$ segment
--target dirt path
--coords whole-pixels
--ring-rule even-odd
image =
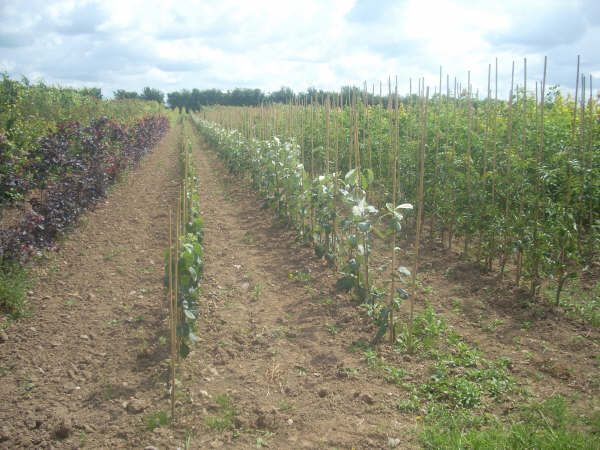
[[[207,309],[205,319],[199,322],[200,345],[185,363],[182,379],[183,394],[179,422],[191,436],[192,448],[253,448],[263,445],[274,448],[384,448],[390,439],[401,438],[403,448],[411,447],[406,428],[414,428],[414,419],[397,412],[395,390],[385,383],[372,384],[365,369],[363,352],[350,349],[361,338],[372,338],[372,330],[362,333],[357,307],[334,293],[335,272],[315,259],[313,251],[296,242],[296,235],[281,226],[243,182],[229,175],[215,155],[189,127],[188,134],[194,135],[195,156],[199,171],[202,211],[205,222],[205,253],[204,298]],[[225,402],[229,402],[229,411],[235,411],[232,428],[222,431],[227,424]]]
[[[30,297],[36,311],[31,318],[18,321],[8,329],[9,340],[0,346],[0,448],[108,448],[139,447],[149,439],[140,429],[141,415],[163,401],[165,387],[160,385],[164,367],[161,362],[167,355],[160,352],[167,346],[157,344],[166,327],[162,278],[168,226],[166,207],[176,199],[176,149],[177,129],[172,129],[151,155],[147,156],[139,168],[118,186],[107,201],[85,216],[75,232],[60,244],[60,251],[41,267],[40,279]]]

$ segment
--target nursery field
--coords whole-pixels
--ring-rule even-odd
[[[493,68],[484,98],[442,76],[433,94],[419,82],[417,92],[400,98],[390,80],[386,94],[365,88],[259,107],[205,107],[192,113],[165,111],[145,103],[104,104],[106,123],[73,111],[79,122],[52,124],[39,152],[19,154],[19,167],[3,165],[2,239],[4,287],[0,320],[0,448],[502,448],[600,448],[600,167],[598,111],[589,81],[577,72],[578,90],[574,98],[524,78],[505,97],[496,95]],[[13,127],[13,135],[1,135],[4,155],[17,153],[16,139],[30,139]],[[5,292],[21,288],[24,298],[10,303]]]

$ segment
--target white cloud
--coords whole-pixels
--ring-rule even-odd
[[[600,4],[595,0],[562,1],[554,0],[475,2],[468,0],[409,0],[405,2],[358,0],[353,3],[342,0],[327,1],[311,0],[285,2],[268,0],[245,2],[226,0],[219,2],[193,1],[124,0],[52,1],[29,0],[27,9],[19,0],[4,0],[0,5],[0,71],[63,84],[102,86],[105,94],[117,89],[140,90],[145,86],[153,86],[167,92],[184,88],[212,88],[257,87],[267,91],[277,90],[283,85],[302,91],[311,86],[333,90],[348,84],[378,84],[397,74],[400,92],[407,92],[409,77],[415,85],[422,76],[431,87],[438,86],[439,66],[447,73],[466,83],[467,71],[471,70],[474,87],[485,95],[488,65],[499,57],[500,93],[507,95],[512,60],[517,62],[517,78],[521,84],[522,58],[527,56],[531,87],[541,75],[544,54],[549,55],[549,82],[567,87],[574,85],[576,54],[582,54],[582,71],[600,75],[600,57],[596,50],[600,44]]]

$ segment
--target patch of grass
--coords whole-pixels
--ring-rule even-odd
[[[31,288],[32,283],[31,278],[31,271],[29,267],[15,264],[5,264],[0,267],[0,310],[7,314],[10,318],[15,319],[28,316],[31,312],[28,303],[27,294],[27,290]]]
[[[509,372],[512,362],[509,358],[499,358],[493,362],[483,357],[481,351],[467,344],[458,334],[451,330],[444,319],[436,314],[429,305],[425,310],[419,312],[415,316],[414,335],[414,348],[419,355],[433,361],[430,370],[430,377],[418,386],[414,386],[413,394],[418,400],[432,404],[447,403],[456,408],[474,408],[492,400],[499,401],[514,391],[515,384]],[[364,352],[369,368],[379,371],[388,382],[405,388],[407,384],[404,380],[407,374],[404,369],[388,362],[373,349],[369,348]],[[403,352],[407,350],[408,331],[406,324],[400,324],[400,331],[396,344],[396,351]]]
[[[79,433],[80,447],[83,448],[86,446],[87,442],[87,434],[84,430]]]
[[[338,376],[338,377],[345,378],[354,378],[358,376],[359,374],[359,368],[347,367],[340,367],[337,372]]]
[[[330,298],[323,298],[325,299],[318,300],[318,303],[322,305],[326,305],[328,306],[332,304],[333,302],[334,301]]]
[[[532,323],[528,321],[526,321],[522,323],[522,327],[521,329],[526,331],[530,329],[532,325]]]
[[[495,319],[483,327],[483,330],[489,332],[495,332],[498,328],[499,326],[503,325],[503,321],[500,319]]]
[[[220,410],[218,415],[210,415],[206,417],[205,422],[208,427],[214,430],[221,431],[221,432],[232,429],[234,425],[235,410],[229,398],[226,394],[216,396],[215,401],[219,406]]]
[[[143,426],[146,431],[152,431],[156,428],[166,426],[170,423],[170,419],[166,411],[158,411],[151,414],[145,415],[143,418]]]
[[[459,313],[462,311],[463,307],[463,305],[461,301],[459,300],[454,300],[453,305],[453,311],[458,314]]]
[[[291,273],[290,272],[289,276],[291,279],[295,278],[299,280],[304,282],[308,282],[312,280],[310,273],[308,272],[299,271],[295,271]]]
[[[104,261],[110,261],[114,259],[119,253],[118,249],[111,249],[103,256]]]
[[[435,313],[432,307],[429,304],[426,309],[415,314],[413,330],[413,350],[429,350],[437,346],[440,338],[444,333],[448,331],[448,327],[445,319]],[[399,329],[397,333],[398,337],[397,344],[400,349],[404,351],[408,348],[408,327],[402,323],[398,324]]]
[[[596,282],[593,288],[584,288],[579,281],[575,280],[565,287],[561,295],[560,304],[566,311],[567,315],[583,319],[591,325],[595,327],[600,327],[600,281]],[[555,291],[552,287],[545,291],[546,296],[553,301],[555,295]]]
[[[480,405],[483,393],[480,385],[463,377],[455,377],[450,374],[447,366],[443,364],[435,364],[431,371],[430,380],[419,387],[428,400],[443,401],[447,402],[461,408],[471,408]]]
[[[282,399],[279,403],[279,411],[288,411],[292,409],[293,407],[293,405],[286,399]]]
[[[144,318],[142,314],[136,314],[131,320],[131,322],[136,323],[140,323],[144,321]]]
[[[272,433],[267,431],[263,433],[263,436],[258,436],[256,439],[256,448],[268,448],[269,446],[267,439],[275,434]]]
[[[401,385],[406,375],[406,371],[401,368],[390,365],[386,365],[382,368],[385,374],[384,377],[387,382],[394,384]]]
[[[262,283],[258,282],[254,285],[253,289],[252,300],[257,301],[259,301],[263,291],[263,288]]]
[[[583,428],[581,422],[568,408],[566,400],[561,397],[552,397],[541,403],[536,403],[522,408],[520,415],[504,425],[498,418],[488,415],[474,415],[467,411],[458,411],[447,408],[438,408],[426,417],[426,425],[419,437],[421,444],[427,449],[511,449],[515,448],[534,449],[593,449],[600,448],[600,435],[594,433],[594,418],[589,418],[587,427]]]
[[[409,413],[410,412],[414,412],[418,411],[420,404],[419,398],[417,395],[413,395],[407,400],[402,400],[398,402],[397,406],[399,410],[405,412]]]
[[[406,373],[404,369],[387,363],[384,358],[379,356],[376,351],[372,349],[365,350],[366,364],[372,369],[380,371],[386,381],[392,384],[402,385]]]
[[[246,232],[241,240],[245,243],[249,245],[253,245],[254,243],[254,237],[252,233],[250,232]]]
[[[327,327],[327,331],[332,335],[334,335],[334,336],[338,334],[340,330],[333,325],[331,325]]]

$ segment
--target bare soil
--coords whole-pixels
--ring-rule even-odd
[[[399,386],[386,382],[381,373],[368,367],[359,344],[373,338],[376,329],[349,295],[341,295],[334,290],[337,274],[264,208],[245,180],[232,176],[188,123],[184,126],[191,137],[199,173],[201,212],[205,222],[202,316],[198,321],[199,346],[178,367],[176,420],[173,427],[161,426],[149,431],[144,425],[150,416],[169,411],[168,376],[167,308],[165,303],[163,253],[167,245],[168,207],[173,205],[177,194],[176,144],[180,126],[174,127],[150,156],[112,194],[107,202],[88,214],[55,254],[39,266],[40,278],[30,297],[37,310],[33,316],[10,325],[6,342],[0,342],[0,448],[186,448],[255,448],[263,444],[273,448],[387,448],[392,440],[399,448],[418,448],[417,434],[421,426],[421,412],[401,412],[396,405],[410,395]],[[511,357],[513,377],[540,398],[558,394],[577,399],[579,408],[599,408],[598,354],[600,333],[542,304],[526,305],[525,296],[435,243],[428,243],[424,251],[418,308],[430,303],[466,341],[482,350],[490,359],[501,356]],[[424,382],[430,362],[417,355],[399,354],[381,343],[379,352],[408,372],[406,381]],[[381,251],[373,257],[373,266],[385,258]],[[500,413],[516,405],[502,404]]]

